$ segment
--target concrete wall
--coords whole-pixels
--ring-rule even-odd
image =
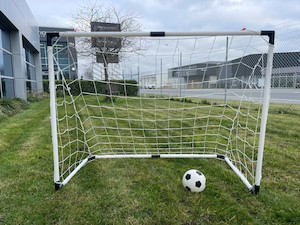
[[[39,33],[38,24],[33,15],[25,0],[1,0],[0,3],[0,10],[8,19],[19,32],[32,44],[35,49],[39,52]]]
[[[23,43],[26,42],[30,49],[33,55],[34,60],[36,69],[37,83],[37,91],[43,91],[43,86],[41,76],[40,50],[39,31],[38,24],[28,6],[25,0],[0,0],[0,21],[2,29],[9,30],[10,34],[11,47],[13,67],[13,71],[15,92],[15,97],[27,99],[26,81],[25,72],[25,66],[23,48]]]

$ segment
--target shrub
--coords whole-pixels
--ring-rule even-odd
[[[107,83],[87,80],[75,80],[73,81],[67,81],[70,92],[73,95],[78,95],[82,92],[95,93],[102,94],[111,93],[112,95],[133,96],[137,96],[138,92],[138,88],[137,81],[133,80],[111,80]],[[56,81],[56,85],[58,85],[57,90],[57,94],[58,96],[62,95],[63,87],[62,81]],[[48,80],[44,80],[44,91],[49,93],[49,82]]]
[[[13,98],[15,99],[0,99],[0,121],[1,121],[6,118],[14,115],[23,110],[28,108],[29,107],[29,103],[24,100],[17,98]]]

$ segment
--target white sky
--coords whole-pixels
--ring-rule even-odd
[[[250,30],[258,30],[271,27],[273,25],[277,25],[293,19],[299,18],[300,4],[300,0],[109,0],[100,0],[97,2],[115,6],[118,9],[127,12],[133,11],[140,17],[139,21],[144,31],[190,31],[239,30],[244,27]],[[53,0],[49,1],[43,0],[26,0],[39,25],[44,26],[72,27],[71,14],[75,12],[80,5],[92,3],[95,0]]]

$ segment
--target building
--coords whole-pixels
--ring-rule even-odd
[[[38,25],[29,8],[25,0],[1,0],[0,3],[0,98],[6,98],[16,97],[24,99],[27,99],[27,92],[30,91],[34,92],[43,90],[43,87],[41,73],[41,65],[39,53],[40,49]]]
[[[72,80],[77,78],[77,71],[75,67],[77,63],[77,53],[75,49],[75,38],[69,38],[62,37],[58,41],[54,46],[54,52],[60,51],[55,55],[56,59],[59,64],[60,69],[62,69],[64,74],[65,78]],[[73,31],[73,29],[66,28],[46,27],[39,27],[40,45],[41,60],[42,70],[42,75],[43,79],[48,80],[48,64],[47,51],[46,32],[54,32]],[[55,68],[56,72],[58,70],[57,65]],[[60,79],[57,76],[56,79]]]
[[[169,80],[173,80],[172,84],[173,83],[176,83],[176,85],[179,85],[184,88],[215,88],[217,83],[217,79],[225,72],[223,71],[222,73],[222,67],[224,66],[224,62],[215,61],[211,61],[209,62],[192,64],[179,67],[172,68],[168,70],[168,76]]]
[[[152,86],[150,87],[153,88],[157,87],[157,81],[156,74],[148,74],[150,75],[145,75],[141,76],[140,83],[139,85],[143,88],[147,88],[148,86]]]
[[[300,81],[300,52],[281,52],[279,53],[274,53],[273,60],[273,64],[271,82],[271,88],[295,88]],[[240,88],[243,82],[246,82],[251,74],[254,73],[254,79],[252,82],[260,87],[264,82],[261,84],[259,84],[259,80],[265,78],[261,78],[261,68],[266,68],[267,59],[267,55],[256,54],[252,54],[228,62],[228,74],[230,74],[230,77],[237,77],[241,82],[236,84],[237,87]],[[250,67],[251,68],[255,68],[254,72]],[[260,62],[257,64],[258,60]],[[263,75],[265,72],[263,70]]]
[[[188,65],[172,68],[168,70],[168,78],[180,83],[185,88],[224,88],[227,73],[228,83],[231,88],[244,88],[244,85],[249,82],[248,78],[252,75],[253,79],[250,83],[259,87],[264,84],[259,82],[263,79],[262,75],[266,72],[261,70],[266,67],[267,55],[255,54],[251,54],[227,62],[227,67],[225,62],[207,62]],[[283,52],[281,53],[274,53],[273,60],[273,65],[271,81],[271,88],[296,88],[300,82],[300,52]]]

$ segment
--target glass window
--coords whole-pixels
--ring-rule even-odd
[[[25,75],[28,80],[36,80],[36,74],[35,67],[27,63],[26,64]]]
[[[40,42],[40,53],[41,59],[42,69],[43,71],[48,70],[47,66],[48,68],[47,49],[46,43],[42,42],[41,44]]]
[[[3,97],[10,98],[16,97],[14,95],[14,81],[13,79],[3,78],[1,80],[2,91]]]
[[[33,65],[35,65],[34,58],[34,54],[28,49],[24,47],[23,50],[24,56],[24,60],[29,63]]]
[[[13,77],[12,61],[12,55],[6,52],[5,51],[3,55],[4,63],[4,75],[7,76]]]
[[[4,75],[2,76],[6,75],[3,73],[5,73],[4,64],[4,59],[3,52],[4,51],[0,50],[0,76]]]
[[[7,76],[11,77],[13,76],[12,69],[12,58],[11,54],[8,53],[2,50],[0,50],[0,75],[3,76]]]
[[[61,65],[65,64],[64,65],[63,67],[68,66],[68,58],[59,58],[58,61],[60,65]]]
[[[36,80],[36,70],[34,57],[35,55],[32,51],[25,46],[24,45],[23,50],[25,65],[25,76],[27,80],[34,81]],[[30,90],[32,90],[31,88]]]
[[[47,65],[46,62],[47,62],[45,58],[41,58],[42,66],[46,66]]]
[[[3,49],[4,49],[10,52],[11,51],[10,42],[10,35],[9,31],[1,30],[0,28],[0,48]]]
[[[46,43],[40,43],[40,53],[41,57],[46,57]]]
[[[26,82],[27,90],[27,91],[32,92],[36,92],[37,90],[37,86],[36,82],[32,82],[28,81]]]
[[[69,70],[63,70],[63,74],[66,79],[70,79],[70,77]]]
[[[2,37],[2,30],[0,28],[0,49],[4,48],[3,47],[3,43],[1,42],[3,42]]]
[[[36,80],[36,68],[32,66],[30,66],[31,80]]]
[[[25,59],[26,62],[30,62],[29,59],[29,55],[30,53],[28,52],[30,51],[25,48],[24,49],[24,53]]]
[[[10,52],[11,52],[10,41],[10,35],[9,31],[1,30],[1,34],[2,38],[0,39],[2,39],[1,44],[2,42],[2,48]]]

